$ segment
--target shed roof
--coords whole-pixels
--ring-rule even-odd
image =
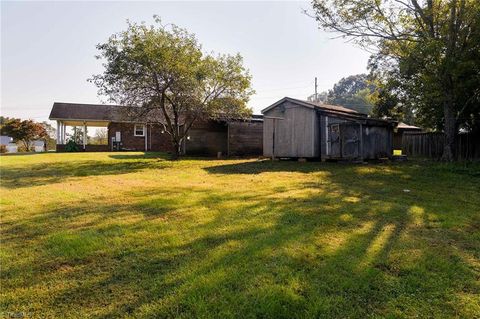
[[[327,114],[328,116],[332,116],[339,117],[355,121],[359,121],[373,125],[389,126],[393,125],[397,123],[396,121],[373,118],[369,117],[367,114],[361,113],[351,109],[341,106],[331,105],[318,103],[296,99],[288,97],[285,97],[277,102],[262,110],[262,114],[272,109],[287,101],[305,107]]]
[[[416,126],[405,124],[407,123],[399,122],[397,126],[398,129],[416,130],[421,130],[421,128]]]
[[[287,101],[300,105],[307,107],[321,110],[337,112],[358,115],[367,116],[366,114],[360,113],[354,110],[341,106],[325,104],[308,101],[301,100],[293,98],[288,97],[284,97],[284,98],[278,101],[266,108],[261,111],[263,113],[267,112],[272,109],[281,104]]]

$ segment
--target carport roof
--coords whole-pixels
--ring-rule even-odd
[[[74,103],[54,102],[49,118],[51,120],[73,121],[100,122],[124,122],[141,121],[146,118],[146,114],[139,114],[139,108],[116,105],[96,104],[86,104]],[[159,116],[159,114],[153,110],[149,112],[154,114],[148,114],[148,118],[152,119],[152,116]]]

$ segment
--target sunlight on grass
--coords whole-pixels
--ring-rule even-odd
[[[376,232],[375,237],[371,242],[365,253],[363,260],[359,265],[360,267],[364,267],[370,264],[382,251],[385,247],[389,241],[395,230],[396,226],[392,224],[387,224],[378,229],[378,232]]]
[[[1,223],[0,252],[1,269],[0,313],[26,312],[30,317],[73,318],[141,318],[174,317],[233,318],[238,317],[265,318],[467,317],[479,317],[480,236],[479,232],[480,174],[469,174],[479,166],[466,168],[432,163],[404,163],[396,165],[350,165],[331,163],[273,161],[252,159],[219,160],[188,158],[171,162],[164,153],[117,153],[36,154],[31,156],[1,156],[0,219]]]

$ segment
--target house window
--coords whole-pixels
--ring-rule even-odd
[[[145,136],[145,125],[143,125],[135,124],[134,127],[134,136],[141,136],[141,137]]]

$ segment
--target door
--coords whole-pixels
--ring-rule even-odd
[[[328,153],[326,154],[328,155],[332,158],[340,158],[341,156],[341,147],[340,128],[340,124],[330,124],[329,127],[329,138],[327,142],[329,143],[330,149]]]
[[[351,159],[358,158],[359,156],[360,126],[356,123],[348,122],[346,123],[342,123],[340,128],[341,134],[341,138],[342,158]]]

